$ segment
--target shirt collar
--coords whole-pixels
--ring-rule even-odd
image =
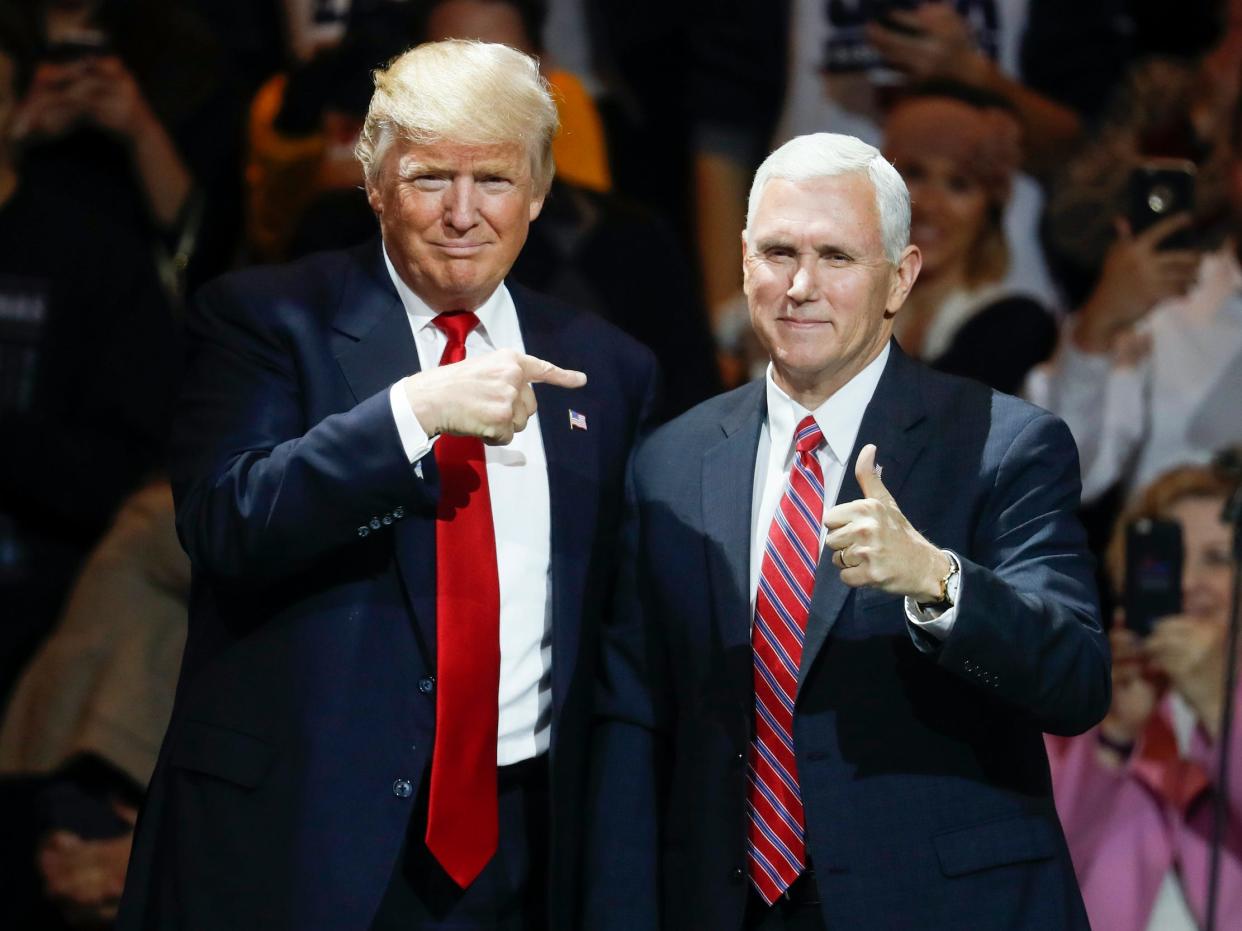
[[[514,306],[511,297],[503,281],[493,292],[474,312],[480,321],[477,330],[493,348],[521,345]],[[410,288],[396,271],[388,255],[386,245],[381,249],[386,267],[416,334],[430,326],[437,313]]]
[[[882,375],[890,354],[890,344],[886,344],[877,357],[813,411],[809,411],[791,398],[775,383],[772,363],[768,366],[766,374],[767,415],[770,440],[774,451],[779,450],[785,458],[789,458],[796,426],[808,413],[814,417],[824,436],[829,452],[838,463],[844,465],[852,452],[863,417]]]

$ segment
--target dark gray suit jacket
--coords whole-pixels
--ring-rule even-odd
[[[1085,929],[1086,918],[1052,800],[1041,732],[1078,733],[1097,723],[1109,706],[1109,650],[1099,622],[1090,556],[1077,518],[1080,466],[1066,426],[1051,415],[973,382],[937,373],[907,358],[895,345],[854,445],[877,444],[886,484],[916,529],[962,557],[962,601],[953,631],[942,644],[910,629],[900,596],[846,587],[827,558],[820,563],[800,671],[794,736],[808,835],[828,928],[905,929]],[[587,860],[588,928],[729,931],[740,927],[746,902],[746,761],[753,711],[748,584],[752,481],[766,391],[758,382],[704,403],[651,435],[635,457],[620,609],[605,634],[592,781],[594,799]],[[838,501],[861,497],[850,463]]]

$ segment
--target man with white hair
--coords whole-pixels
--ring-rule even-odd
[[[708,401],[652,434],[634,455],[618,607],[605,627],[592,768],[585,928],[606,929],[1085,928],[1087,923],[1051,795],[1041,732],[1078,733],[1097,723],[1109,705],[1109,665],[1083,532],[1075,517],[1079,486],[1074,441],[1057,418],[980,384],[937,373],[904,355],[890,334],[920,267],[920,251],[909,243],[910,200],[904,182],[876,149],[849,136],[818,134],[795,138],[770,155],[755,175],[742,244],[744,279],[752,325],[771,358],[766,378]]]
[[[628,452],[654,405],[655,365],[650,353],[609,325],[504,282],[551,183],[556,110],[533,58],[502,45],[451,40],[418,46],[380,70],[358,149],[381,237],[354,249],[224,277],[201,291],[193,316],[194,352],[175,437],[172,473],[179,534],[194,567],[189,633],[174,712],[140,822],[118,927],[126,929],[536,929],[569,927],[577,872],[586,742],[600,611],[608,602]]]

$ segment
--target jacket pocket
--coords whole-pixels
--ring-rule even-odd
[[[1056,855],[1058,846],[1055,827],[1046,816],[1023,815],[988,822],[935,835],[933,840],[942,871],[948,878],[999,866],[1052,858]]]
[[[275,755],[275,748],[265,740],[230,728],[195,720],[188,720],[183,722],[176,735],[168,760],[172,766],[216,777],[246,788],[255,788],[263,781]]]

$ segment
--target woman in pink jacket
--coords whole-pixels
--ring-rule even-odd
[[[1231,530],[1220,518],[1232,486],[1204,467],[1186,466],[1167,472],[1143,491],[1119,522],[1109,553],[1109,573],[1120,588],[1124,571],[1124,528],[1138,517],[1163,518],[1180,524],[1183,538],[1182,614],[1160,619],[1149,636],[1140,640],[1119,621],[1111,636],[1113,652],[1113,704],[1100,726],[1076,738],[1047,737],[1056,801],[1092,925],[1099,931],[1180,931],[1205,927],[1221,717],[1225,702],[1225,638],[1235,566],[1231,553]],[[1235,727],[1229,749],[1229,810],[1220,877],[1217,928],[1238,927],[1242,917],[1242,731]]]

